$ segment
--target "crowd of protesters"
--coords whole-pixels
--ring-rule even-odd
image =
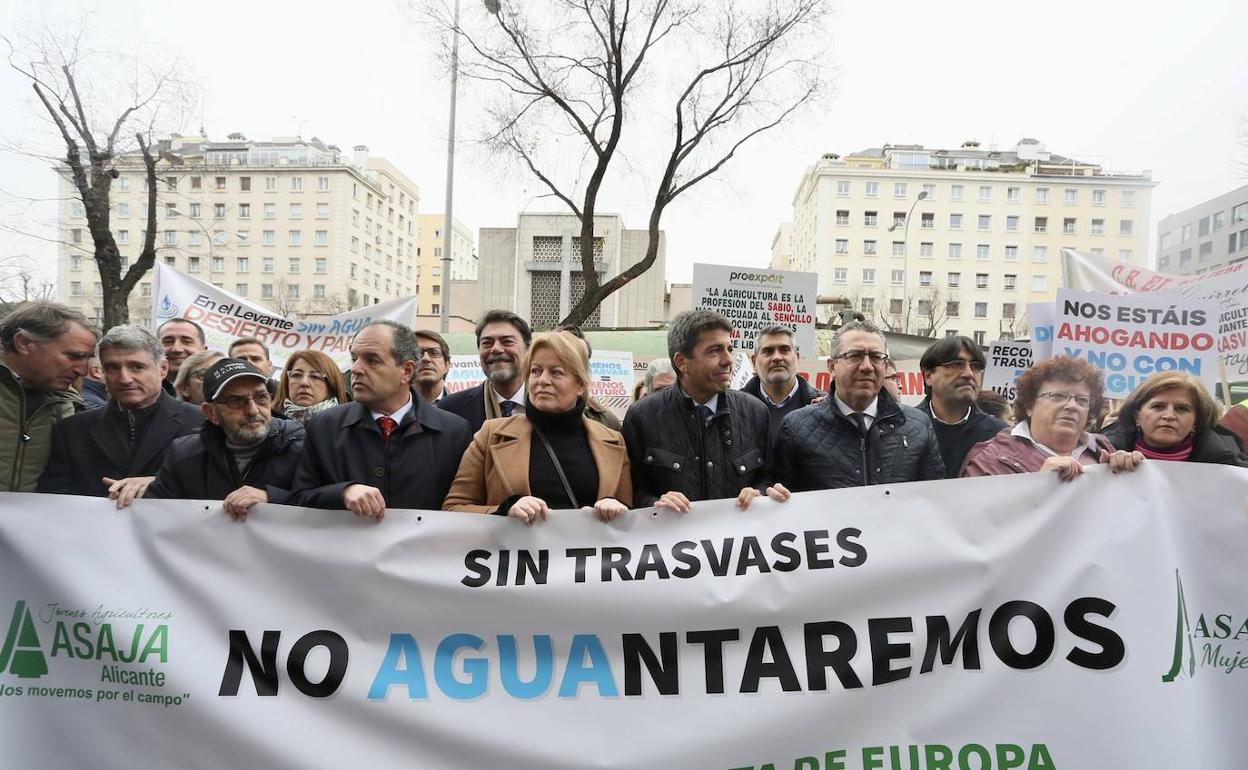
[[[847,322],[832,337],[827,394],[797,375],[799,350],[790,330],[768,327],[754,341],[754,377],[740,390],[730,389],[734,363],[733,327],[724,316],[703,309],[680,313],[668,326],[668,357],[651,362],[622,423],[589,395],[591,346],[576,326],[534,336],[526,320],[504,309],[486,312],[475,329],[483,383],[454,393],[446,389],[450,347],[438,333],[378,320],[360,330],[350,344],[351,367],[343,373],[329,356],[309,349],[292,353],[276,376],[268,348],[257,338],[236,339],[225,352],[208,350],[202,328],[187,319],[166,320],[155,333],[126,324],[99,333],[79,312],[52,302],[24,304],[0,321],[0,490],[107,496],[122,508],[139,498],[220,500],[226,513],[241,520],[256,503],[271,502],[341,510],[380,519],[388,508],[437,509],[504,515],[534,523],[561,509],[590,509],[605,521],[649,505],[685,512],[700,501],[733,498],[744,509],[759,495],[783,502],[793,492],[983,475],[1050,472],[1069,482],[1097,463],[1122,473],[1156,460],[1248,465],[1240,437],[1220,422],[1221,410],[1197,379],[1172,371],[1146,379],[1107,420],[1102,373],[1081,359],[1060,356],[1040,362],[1020,377],[1013,402],[981,389],[986,356],[973,340],[955,335],[932,342],[919,361],[927,395],[916,408],[902,403],[884,332],[864,320]]]

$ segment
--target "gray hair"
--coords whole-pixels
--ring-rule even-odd
[[[723,315],[713,311],[699,308],[682,312],[675,316],[670,323],[668,334],[668,354],[675,370],[674,356],[678,352],[687,357],[691,356],[699,338],[703,332],[711,330],[722,330],[730,333],[734,330],[730,321]]]
[[[147,330],[135,325],[126,324],[112,327],[98,341],[95,355],[102,360],[104,350],[117,349],[125,352],[146,351],[151,355],[154,361],[158,362],[165,358],[165,352],[159,341]]]
[[[834,357],[840,354],[840,342],[842,335],[851,332],[862,332],[874,334],[879,336],[886,353],[888,349],[888,343],[884,332],[876,325],[868,321],[855,320],[845,324],[837,329],[831,340],[830,356]]]
[[[411,361],[419,363],[421,356],[419,346],[412,329],[400,323],[389,320],[378,320],[370,323],[365,327],[385,326],[390,328],[393,334],[392,345],[393,356],[396,364],[402,366],[404,362]]]
[[[62,304],[51,302],[29,302],[19,306],[0,321],[0,347],[6,352],[16,352],[15,335],[20,332],[33,341],[48,342],[67,332],[69,323],[75,323],[89,330],[93,335],[98,337],[99,332],[81,312]]]
[[[671,360],[663,358],[657,358],[649,362],[644,378],[644,385],[647,393],[652,392],[653,382],[656,377],[665,374],[675,374]]]
[[[215,350],[203,350],[195,353],[184,359],[181,365],[173,383],[175,390],[180,390],[190,378],[194,370],[206,362],[228,357],[223,353]]]

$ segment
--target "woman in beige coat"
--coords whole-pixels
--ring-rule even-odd
[[[527,377],[525,414],[487,420],[474,437],[444,502],[443,509],[513,516],[529,523],[548,518],[551,510],[580,508],[592,510],[605,522],[627,511],[632,502],[630,468],[622,434],[583,416],[589,378],[588,363],[579,341],[567,333],[557,332],[535,337],[524,360]]]

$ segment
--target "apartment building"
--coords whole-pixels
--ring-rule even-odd
[[[841,297],[887,330],[928,335],[962,334],[984,342],[1026,333],[1026,303],[1053,300],[1061,278],[1060,249],[1070,247],[1143,265],[1147,262],[1151,191],[1155,185],[1150,172],[1122,173],[1051,153],[1036,139],[1023,139],[1007,152],[981,148],[975,141],[954,149],[934,149],[916,145],[885,145],[844,156],[828,153],[804,173],[793,199],[793,215],[787,269],[819,273],[819,295]]]
[[[418,287],[419,315],[438,315],[441,311],[441,299],[443,295],[443,259],[445,214],[422,214],[417,217],[419,238],[416,252],[421,280]],[[452,218],[451,281],[467,281],[476,280],[478,276],[478,259],[473,231],[457,219]],[[459,315],[462,308],[452,297],[452,310]]]
[[[1162,272],[1182,274],[1199,274],[1248,259],[1248,184],[1233,191],[1206,201],[1184,211],[1164,217],[1158,225],[1157,269]]]
[[[312,316],[333,314],[392,298],[415,294],[420,277],[417,260],[419,193],[417,185],[385,158],[370,157],[367,146],[357,145],[349,156],[317,139],[281,138],[255,142],[235,133],[222,143],[200,136],[175,136],[153,147],[160,155],[157,196],[157,260],[285,315]],[[103,318],[100,283],[82,206],[65,168],[59,169],[61,243],[58,256],[58,290],[61,300],[98,320]],[[144,240],[148,210],[147,182],[140,156],[129,153],[118,158],[111,199],[110,225],[126,266],[137,258]],[[131,298],[131,321],[150,325],[153,275],[147,275]]]

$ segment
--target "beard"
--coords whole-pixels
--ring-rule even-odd
[[[488,371],[487,378],[493,385],[504,385],[512,382],[518,377],[518,367],[513,363],[495,362]]]
[[[248,445],[257,443],[266,437],[269,429],[269,424],[266,422],[259,422],[240,426],[232,430],[227,431],[227,438],[229,442],[238,445]]]

